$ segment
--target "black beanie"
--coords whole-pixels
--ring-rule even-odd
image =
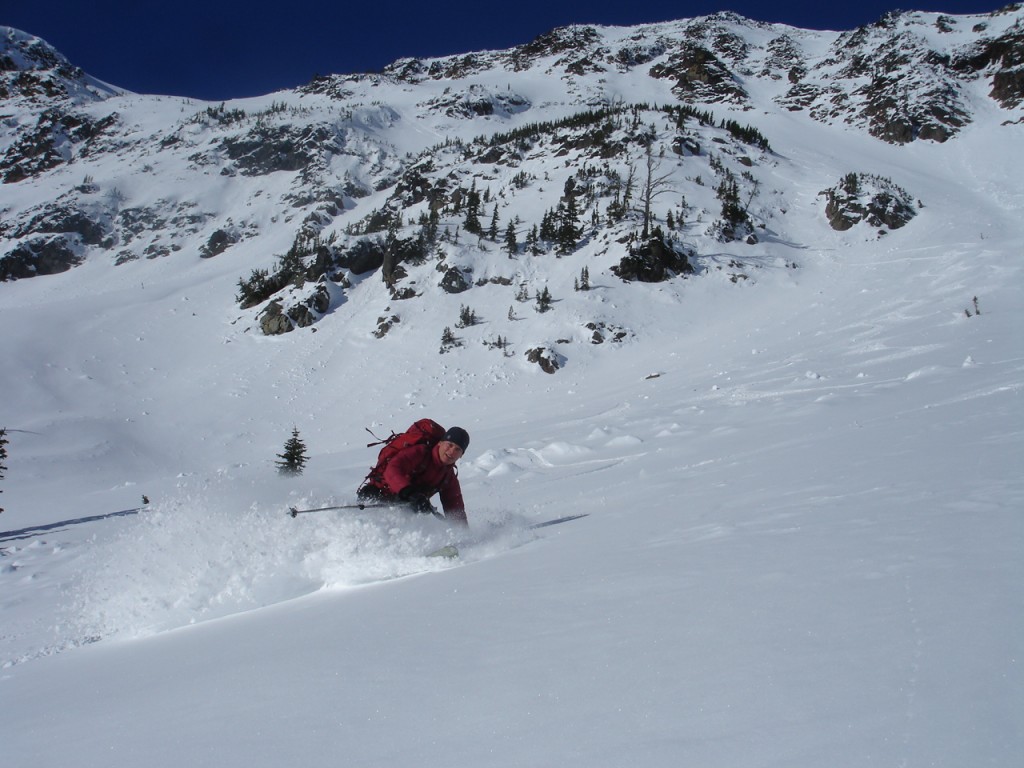
[[[468,433],[462,427],[452,427],[446,431],[441,440],[450,442],[458,446],[464,453],[468,448],[470,440]]]

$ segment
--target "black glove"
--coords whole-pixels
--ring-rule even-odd
[[[409,504],[413,512],[427,514],[435,514],[435,509],[431,504],[428,497],[424,494],[416,491],[410,487],[407,487],[398,494],[399,498]]]

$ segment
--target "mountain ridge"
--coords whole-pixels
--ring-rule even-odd
[[[976,123],[1020,123],[1024,45],[1020,4],[983,15],[961,16],[919,12],[895,13],[851,32],[818,32],[745,19],[732,13],[632,27],[567,26],[511,49],[426,59],[399,59],[378,74],[324,76],[292,90],[218,104],[132,94],[95,82],[39,39],[10,29],[0,58],[6,116],[0,136],[0,278],[6,281],[59,273],[93,259],[117,267],[164,258],[209,260],[235,251],[241,325],[271,336],[313,326],[341,309],[368,274],[379,271],[388,292],[371,335],[381,338],[406,315],[398,307],[438,289],[451,296],[504,284],[509,318],[546,288],[582,282],[583,275],[656,282],[717,271],[735,283],[751,280],[768,244],[793,240],[793,217],[827,222],[837,232],[867,221],[876,237],[908,224],[927,195],[854,160],[838,159],[831,174],[820,179],[813,205],[795,204],[792,190],[769,186],[791,147],[764,124],[793,115],[821,135],[865,136],[893,147],[948,143]],[[557,370],[560,334],[538,331],[518,351]],[[623,317],[585,317],[582,328],[613,326],[619,339],[632,336]],[[586,261],[571,272],[558,260],[570,256]],[[792,268],[797,259],[768,258]]]

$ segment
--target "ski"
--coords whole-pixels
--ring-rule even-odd
[[[537,529],[559,524],[579,519],[588,516],[588,512],[587,513],[565,516],[533,524],[527,526],[527,530]],[[427,554],[426,557],[442,557],[448,559],[453,559],[459,557],[459,550],[457,545],[451,544],[442,547]]]
[[[542,522],[532,524],[526,527],[530,530],[556,525],[589,516],[587,513],[565,516]]]
[[[446,545],[438,549],[427,554],[426,557],[432,558],[437,557],[448,559],[453,559],[459,557],[459,551],[456,545]]]

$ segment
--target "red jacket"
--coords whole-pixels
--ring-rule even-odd
[[[397,495],[409,486],[429,497],[439,492],[441,502],[446,518],[463,523],[467,523],[464,503],[458,478],[454,467],[442,464],[438,454],[438,446],[413,445],[398,452],[388,463],[383,475],[384,489]]]

